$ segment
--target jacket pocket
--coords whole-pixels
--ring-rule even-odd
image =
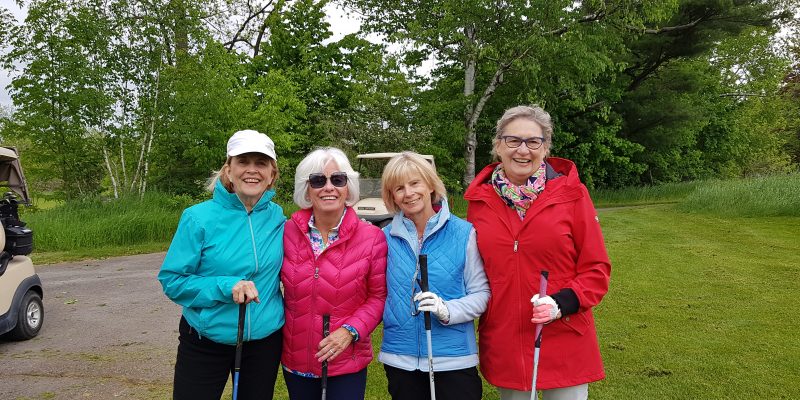
[[[563,317],[556,322],[562,324],[572,331],[583,337],[589,327],[589,321],[586,315],[586,312],[578,312],[580,313],[573,314]]]

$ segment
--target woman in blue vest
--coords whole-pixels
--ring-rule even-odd
[[[234,364],[240,304],[247,304],[239,382],[238,399],[272,399],[281,354],[284,311],[279,285],[279,274],[283,257],[282,243],[285,219],[281,207],[272,201],[276,191],[272,189],[278,176],[274,144],[267,135],[251,130],[235,132],[228,142],[226,162],[211,183],[212,199],[190,207],[184,211],[158,276],[166,296],[183,307],[179,328],[179,342],[174,376],[173,399],[220,399]]]
[[[459,399],[482,399],[482,383],[477,371],[478,357],[473,321],[485,311],[490,295],[488,282],[476,243],[475,231],[471,224],[451,214],[448,207],[444,185],[431,164],[416,153],[404,152],[392,158],[385,167],[382,178],[382,197],[389,210],[396,213],[390,225],[384,228],[388,244],[387,272],[387,297],[383,318],[383,341],[379,358],[386,372],[390,394],[394,400],[430,399],[429,370],[425,327],[422,312],[430,312],[432,317],[432,350],[436,400]],[[421,253],[427,255],[429,291],[420,291],[418,257]]]

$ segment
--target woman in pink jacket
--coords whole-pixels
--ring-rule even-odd
[[[284,259],[281,273],[285,302],[285,317],[282,362],[285,379],[291,400],[321,398],[322,363],[327,362],[327,397],[333,399],[364,399],[367,367],[373,357],[370,335],[381,320],[386,296],[385,276],[387,247],[385,236],[378,228],[360,220],[350,206],[359,199],[358,176],[341,150],[333,148],[324,148],[313,151],[298,164],[295,176],[294,201],[300,208],[284,226]],[[330,315],[330,335],[324,338],[322,333],[324,315]]]

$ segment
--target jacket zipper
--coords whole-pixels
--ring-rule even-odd
[[[520,256],[518,253],[518,249],[519,237],[514,237],[514,252],[515,253],[514,259],[516,266],[516,275],[515,279],[517,286],[517,291],[519,294],[522,285],[519,273],[520,269]],[[527,374],[526,361],[524,355],[524,350],[522,345],[522,341],[520,341],[520,348],[518,352],[520,361],[520,365],[523,371],[523,374]],[[525,330],[524,323],[518,324],[519,332],[518,333],[520,338],[524,337]],[[524,304],[521,300],[518,304],[518,308],[517,315],[521,315]],[[526,382],[525,390],[530,390]]]
[[[253,211],[247,213],[247,217],[251,238],[251,242],[253,249],[254,258],[255,264],[255,271],[249,276],[250,280],[252,280],[253,276],[258,273],[260,268],[255,237],[253,229],[251,215]],[[248,312],[246,313],[247,325],[247,340],[249,341],[251,337],[251,319],[250,304],[247,304],[246,307]]]

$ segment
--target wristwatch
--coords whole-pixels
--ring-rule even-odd
[[[350,333],[352,342],[356,342],[358,340],[359,336],[357,330],[353,327],[349,325],[345,324],[341,326],[344,328]]]

